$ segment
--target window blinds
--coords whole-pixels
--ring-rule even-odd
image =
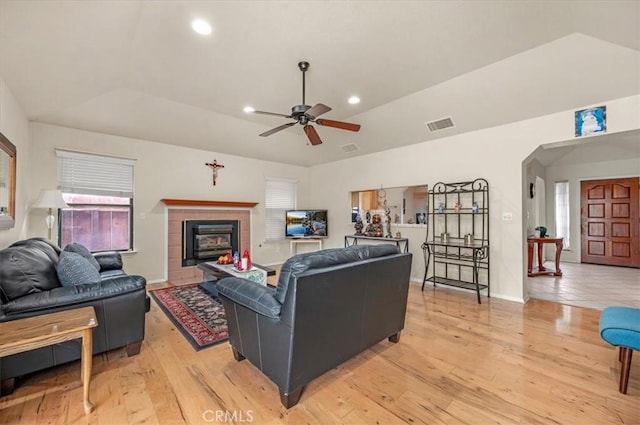
[[[58,187],[62,192],[69,193],[85,194],[106,196],[133,197],[133,183],[135,160],[82,153],[56,149],[56,154],[58,158]]]
[[[285,210],[296,208],[296,200],[297,182],[292,180],[268,178],[266,181],[265,200],[265,214],[266,240],[273,240],[284,239],[285,235]]]

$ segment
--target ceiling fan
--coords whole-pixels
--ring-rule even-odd
[[[302,104],[293,106],[289,115],[277,113],[254,110],[251,113],[279,116],[293,119],[294,121],[279,126],[260,134],[259,136],[266,137],[292,126],[297,123],[304,126],[304,130],[311,144],[315,146],[323,143],[316,130],[310,123],[314,122],[319,125],[357,132],[360,128],[359,124],[350,123],[332,120],[317,118],[321,115],[331,110],[331,108],[323,104],[319,103],[313,106],[305,105],[305,73],[309,68],[309,63],[305,61],[301,61],[297,64],[302,73]]]

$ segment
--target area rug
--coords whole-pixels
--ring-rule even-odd
[[[196,351],[215,345],[228,339],[228,328],[224,309],[220,300],[211,296],[197,284],[189,284],[180,286],[158,289],[150,292],[151,296],[168,317]]]

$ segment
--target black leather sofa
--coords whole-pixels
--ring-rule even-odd
[[[61,287],[56,270],[61,249],[43,238],[33,238],[17,242],[0,251],[0,322],[4,322],[44,314],[88,306],[94,307],[99,325],[93,331],[93,353],[96,354],[125,346],[127,355],[131,356],[139,353],[145,330],[145,314],[149,309],[149,301],[146,291],[146,280],[143,276],[127,275],[122,269],[122,259],[118,252],[107,252],[94,255],[100,267],[100,282]],[[15,378],[53,366],[80,359],[81,345],[79,340],[75,340],[0,358],[0,377],[3,395],[13,392]]]
[[[275,289],[259,285],[240,278],[226,278],[219,281],[217,289],[225,309],[229,328],[230,340],[235,359],[239,361],[246,358],[272,380],[279,387],[281,403],[288,409],[299,401],[304,385],[385,338],[392,342],[398,342],[405,318],[412,257],[410,253],[400,253],[394,244],[365,245],[300,254],[290,258],[284,263]]]

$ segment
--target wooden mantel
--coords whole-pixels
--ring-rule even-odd
[[[194,206],[217,207],[234,207],[251,208],[255,207],[259,203],[255,202],[229,201],[219,201],[199,200],[169,199],[165,198],[160,200],[166,205],[169,206]]]

